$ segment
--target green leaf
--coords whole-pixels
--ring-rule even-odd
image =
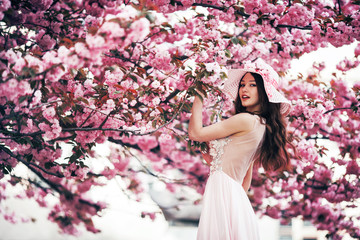
[[[37,81],[32,81],[30,82],[30,86],[33,90],[35,88],[36,82]]]
[[[351,105],[351,108],[356,114],[359,108],[357,105],[353,105],[352,107]]]
[[[10,174],[12,170],[12,167],[9,165],[2,165],[3,167],[2,166],[3,170],[3,173],[6,174]]]
[[[129,77],[136,82],[137,82],[137,78],[133,75],[129,75],[128,77]]]
[[[193,140],[188,140],[187,145],[188,148],[191,149],[192,141]]]
[[[155,19],[154,15],[149,12],[146,12],[145,18],[146,17],[152,24],[155,20]]]
[[[224,52],[225,52],[225,56],[229,58],[231,58],[232,55],[229,49],[225,49]]]
[[[157,120],[154,120],[152,123],[152,127],[155,128],[156,128],[157,122]]]
[[[202,142],[200,145],[200,147],[201,151],[205,151],[208,150],[208,147],[206,142]]]
[[[19,103],[21,103],[25,101],[26,99],[27,101],[28,96],[23,96],[19,97]]]
[[[231,37],[231,42],[234,44],[239,44],[240,42],[238,38],[234,37],[232,39]]]
[[[199,91],[206,97],[207,96],[207,92],[205,91],[209,88],[208,87],[200,82],[198,82],[197,89]]]
[[[202,14],[198,14],[194,17],[204,17],[205,15],[201,13]]]
[[[210,121],[213,122],[216,115],[216,113],[214,111],[210,117]]]
[[[88,100],[82,97],[78,97],[77,100],[78,100],[88,105],[89,105],[89,104]]]
[[[203,96],[196,91],[194,91],[194,95],[198,96],[201,100],[202,102],[203,100]]]

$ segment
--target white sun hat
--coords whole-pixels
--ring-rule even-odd
[[[257,60],[251,63],[244,64],[244,68],[240,69],[228,69],[228,79],[225,81],[223,90],[222,91],[229,95],[234,101],[238,95],[239,83],[242,78],[247,72],[251,72],[256,73],[262,76],[266,93],[270,102],[275,103],[281,103],[280,111],[282,115],[286,115],[290,112],[291,106],[291,102],[287,99],[277,90],[279,81],[279,76],[275,70],[271,66],[267,64],[261,59],[257,59]]]

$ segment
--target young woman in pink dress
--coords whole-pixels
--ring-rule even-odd
[[[209,126],[203,127],[202,120],[202,102],[199,97],[194,98],[188,132],[190,139],[202,142],[209,142],[209,147],[206,159],[210,165],[210,175],[207,182],[203,198],[203,206],[198,229],[197,240],[259,240],[257,219],[246,193],[250,187],[254,162],[258,163],[266,170],[279,170],[286,169],[289,165],[290,159],[285,147],[288,142],[284,117],[290,110],[290,103],[277,89],[278,75],[271,66],[260,59],[240,69],[229,70],[228,77],[225,83],[223,91],[229,95],[235,102],[235,115],[225,120]]]

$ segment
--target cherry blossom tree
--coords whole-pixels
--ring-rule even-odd
[[[328,239],[340,239],[346,234],[360,239],[359,219],[346,209],[359,207],[360,187],[359,176],[360,82],[351,85],[343,80],[343,76],[334,75],[332,79],[322,79],[320,73],[325,66],[321,63],[315,64],[311,74],[293,79],[285,78],[292,59],[329,45],[340,47],[360,40],[360,3],[356,0],[320,1],[286,1],[258,0],[254,1],[142,0],[93,1],[33,0],[18,1],[0,0],[0,103],[0,187],[0,202],[7,199],[6,189],[17,185],[23,192],[14,197],[35,199],[40,206],[51,208],[49,220],[56,222],[65,234],[76,234],[80,225],[95,233],[99,231],[91,220],[106,207],[106,203],[93,201],[88,194],[93,186],[100,186],[119,175],[127,185],[127,191],[140,196],[144,190],[139,174],[144,172],[164,182],[172,192],[186,184],[201,193],[208,175],[208,167],[203,162],[200,153],[201,144],[187,139],[187,127],[192,99],[197,89],[206,93],[204,116],[207,124],[231,114],[233,105],[221,91],[229,67],[240,67],[246,62],[261,58],[273,66],[284,79],[282,89],[294,106],[288,117],[289,127],[297,153],[291,151],[293,164],[292,170],[280,173],[267,174],[260,168],[254,176],[252,189],[249,194],[256,211],[286,221],[297,216],[310,221],[319,229],[328,230]],[[90,157],[96,157],[94,146],[108,143],[111,147],[109,158],[110,165],[100,170],[91,167]],[[358,69],[360,48],[358,43],[352,59],[341,60],[336,68],[344,73],[351,69]],[[340,154],[336,157],[328,157],[327,143],[334,143]],[[0,207],[1,214],[9,221],[17,220],[12,211]],[[33,175],[20,175],[14,170],[19,165],[25,166]],[[132,168],[132,161],[140,161],[144,169]],[[71,145],[71,154],[64,156],[64,144]],[[55,196],[57,204],[48,204],[48,196]]]

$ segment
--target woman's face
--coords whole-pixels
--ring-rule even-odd
[[[248,112],[254,112],[262,110],[260,104],[259,99],[258,90],[256,82],[254,78],[250,73],[246,73],[241,81],[240,80],[239,96],[243,107],[245,107]]]

